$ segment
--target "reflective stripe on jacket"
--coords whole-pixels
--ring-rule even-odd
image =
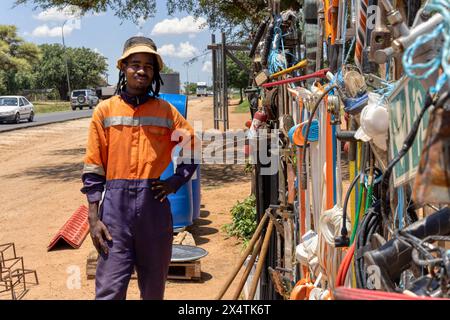
[[[100,103],[94,111],[89,130],[88,141],[84,163],[83,174],[92,173],[105,176],[106,180],[121,179],[137,180],[158,178],[170,163],[172,151],[179,141],[171,141],[172,133],[179,128],[192,137],[193,143],[194,132],[191,126],[171,104],[162,99],[151,99],[137,107],[132,106],[124,101],[120,96],[115,96]],[[183,145],[190,139],[183,139]]]

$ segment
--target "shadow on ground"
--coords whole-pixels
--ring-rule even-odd
[[[86,149],[84,148],[74,148],[72,149],[64,149],[56,150],[50,153],[49,154],[49,155],[62,156],[67,155],[72,156],[70,155],[76,156],[74,155],[79,155],[83,156],[86,152]]]
[[[3,176],[5,178],[10,178],[29,177],[33,179],[42,179],[46,180],[67,182],[81,179],[81,174],[83,166],[83,163],[72,163],[64,163],[59,165],[41,166],[33,168],[28,169],[21,173],[12,174]]]
[[[209,242],[210,241],[206,236],[219,232],[219,230],[215,228],[209,227],[206,225],[212,224],[211,220],[207,219],[210,214],[210,212],[206,210],[201,210],[199,218],[195,220],[192,225],[188,227],[188,230],[192,235],[196,244],[197,245],[201,245]]]
[[[240,182],[246,182],[251,181],[251,175],[244,172],[245,165],[240,165],[232,164],[228,165],[206,164],[202,164],[201,167],[201,182],[202,188],[222,186],[229,183]]]

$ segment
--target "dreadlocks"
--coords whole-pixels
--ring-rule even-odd
[[[158,97],[161,86],[161,85],[165,85],[160,75],[159,68],[159,66],[157,62],[155,62],[154,67],[154,73],[152,82],[149,87],[147,91],[148,95],[154,97]],[[119,72],[119,79],[117,84],[115,93],[116,95],[120,95],[125,88],[127,83],[125,74],[121,69]],[[153,85],[155,86],[153,89]]]

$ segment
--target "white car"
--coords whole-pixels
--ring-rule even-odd
[[[27,120],[31,123],[34,119],[34,107],[32,103],[28,101],[25,97],[21,96],[0,96],[0,122],[6,121],[18,123],[22,120]]]

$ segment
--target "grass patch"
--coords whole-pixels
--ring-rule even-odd
[[[229,96],[231,99],[240,99],[240,93],[238,92],[234,92],[236,93],[230,93]]]
[[[66,101],[35,101],[37,102],[33,102],[34,108],[36,114],[43,113],[47,113],[63,111],[71,111],[70,102]]]
[[[237,106],[233,112],[234,113],[249,113],[250,111],[250,104],[248,100],[246,98],[242,103]]]

